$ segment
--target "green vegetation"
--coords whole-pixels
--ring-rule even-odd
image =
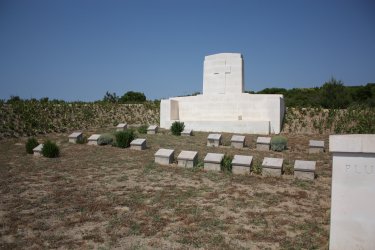
[[[38,141],[33,137],[30,138],[29,137],[25,145],[26,149],[26,152],[29,154],[33,154],[33,149],[39,145]]]
[[[142,103],[146,101],[146,96],[143,94],[145,93],[130,91],[127,92],[118,100],[122,103]]]
[[[280,152],[286,149],[287,147],[287,138],[283,136],[273,136],[271,140],[271,149],[274,151],[278,151]]]
[[[173,135],[180,136],[182,131],[183,131],[185,126],[183,122],[182,122],[174,121],[176,122],[172,122],[174,123],[172,124],[170,129]]]
[[[112,144],[113,140],[113,135],[108,133],[104,134],[100,135],[100,136],[97,143],[99,144],[97,145],[108,145]]]
[[[134,131],[130,129],[129,130],[123,131],[119,131],[115,133],[115,137],[116,141],[115,141],[114,145],[121,148],[125,148],[129,147],[132,140],[135,138]]]
[[[138,127],[137,131],[141,134],[147,134],[148,125],[140,125],[142,126]]]
[[[48,158],[55,158],[59,156],[59,149],[56,143],[52,142],[49,140],[47,140],[44,144],[42,150],[42,155]]]
[[[225,172],[231,172],[232,170],[232,164],[233,156],[231,155],[225,154],[221,163],[221,170]]]

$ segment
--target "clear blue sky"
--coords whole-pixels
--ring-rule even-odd
[[[44,0],[0,0],[0,99],[7,99],[11,95],[17,95],[23,98],[42,98],[90,101],[101,99],[107,90],[121,95],[130,90],[144,92],[149,100],[187,94],[202,90],[204,55],[225,52],[243,53],[245,62],[245,89],[257,91],[269,87],[291,88],[320,86],[332,76],[343,81],[347,85],[360,85],[375,81],[375,1],[357,0],[318,0],[257,0],[253,1],[163,0],[102,1],[88,0]]]

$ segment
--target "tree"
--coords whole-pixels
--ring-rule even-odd
[[[123,103],[142,103],[146,101],[146,95],[145,97],[144,93],[131,91],[127,91],[120,99],[120,102]]]
[[[104,97],[103,96],[103,100],[104,102],[117,103],[119,101],[119,97],[117,96],[115,92],[111,93],[107,91]]]
[[[351,98],[349,93],[347,89],[343,84],[343,82],[332,77],[332,78],[321,87],[321,103],[322,107],[327,108],[339,109],[340,108],[347,108],[351,102]]]

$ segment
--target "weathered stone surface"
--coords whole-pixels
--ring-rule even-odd
[[[168,165],[172,163],[174,158],[174,150],[172,149],[164,149],[162,148],[157,151],[154,156],[155,156],[155,163],[157,163],[161,165]]]
[[[116,131],[123,131],[127,129],[127,123],[119,123],[116,127]]]
[[[231,146],[237,148],[243,148],[245,144],[245,136],[239,135],[233,135],[231,139]]]
[[[189,129],[185,129],[181,132],[181,136],[192,136],[193,132],[193,130]]]
[[[332,183],[330,233],[330,242],[329,247],[331,250],[352,249],[375,249],[375,198],[375,134],[363,134],[361,135],[331,135],[329,139],[329,148],[333,155],[332,165]]]
[[[74,132],[68,136],[70,144],[71,143],[78,143],[76,142],[83,139],[83,133],[81,132]]]
[[[257,150],[262,151],[269,151],[270,149],[270,147],[271,137],[258,137],[257,140]]]
[[[282,171],[283,159],[281,158],[272,158],[266,157],[263,159],[262,166],[262,175],[265,176],[274,176],[276,177],[281,176]]]
[[[294,166],[294,177],[298,179],[309,180],[314,180],[315,176],[316,161],[310,161],[296,160]]]
[[[309,143],[309,153],[313,154],[316,153],[320,153],[324,152],[324,141],[314,140],[310,140]]]
[[[156,134],[158,131],[158,126],[156,125],[150,125],[147,130],[147,134]]]
[[[215,147],[219,147],[222,143],[222,135],[220,134],[209,134],[207,138],[207,146]]]
[[[252,161],[253,157],[252,156],[238,155],[234,155],[234,157],[232,161],[232,173],[235,174],[249,174],[251,169]]]
[[[137,139],[133,140],[130,144],[130,149],[135,150],[142,150],[146,149],[146,139],[138,138],[140,139]]]
[[[183,167],[191,168],[195,166],[197,164],[198,158],[198,152],[194,151],[181,151],[177,158],[178,162],[178,166]]]
[[[33,149],[33,155],[36,156],[42,156],[42,151],[44,144],[39,144],[38,146]]]
[[[224,154],[216,153],[208,153],[204,159],[204,170],[208,170],[219,171],[221,170],[221,161],[223,160]]]
[[[86,144],[91,145],[98,145],[98,140],[100,136],[100,134],[95,134],[91,135],[88,139],[88,143]]]

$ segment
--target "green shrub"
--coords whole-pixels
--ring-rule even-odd
[[[256,174],[260,175],[262,172],[262,166],[260,161],[256,160],[255,160],[251,168],[251,171]]]
[[[181,122],[175,121],[171,126],[171,128],[170,128],[173,135],[180,136],[182,131],[183,131],[185,126],[183,122]]]
[[[100,135],[100,137],[98,139],[98,145],[107,145],[112,144],[113,140],[113,136],[112,135],[107,133],[108,134],[104,134]]]
[[[88,141],[86,136],[82,136],[81,139],[77,139],[76,143],[79,144],[86,144]]]
[[[142,126],[138,127],[138,132],[141,134],[147,134],[148,125],[140,125]]]
[[[42,155],[49,158],[55,158],[59,156],[59,149],[56,143],[52,142],[49,140],[47,140],[44,144],[42,150]]]
[[[231,172],[232,170],[232,163],[233,157],[234,156],[225,154],[221,163],[221,170],[225,172]]]
[[[128,130],[124,131],[120,131],[116,132],[115,136],[116,140],[116,141],[114,145],[118,147],[125,148],[129,147],[132,140],[134,140],[135,136],[134,135],[134,131],[132,130]]]
[[[273,136],[271,140],[271,149],[274,151],[282,151],[286,149],[287,147],[287,138],[283,136]]]
[[[26,148],[26,152],[29,154],[33,154],[33,149],[39,145],[38,141],[33,137],[32,137],[28,139],[25,146]]]

